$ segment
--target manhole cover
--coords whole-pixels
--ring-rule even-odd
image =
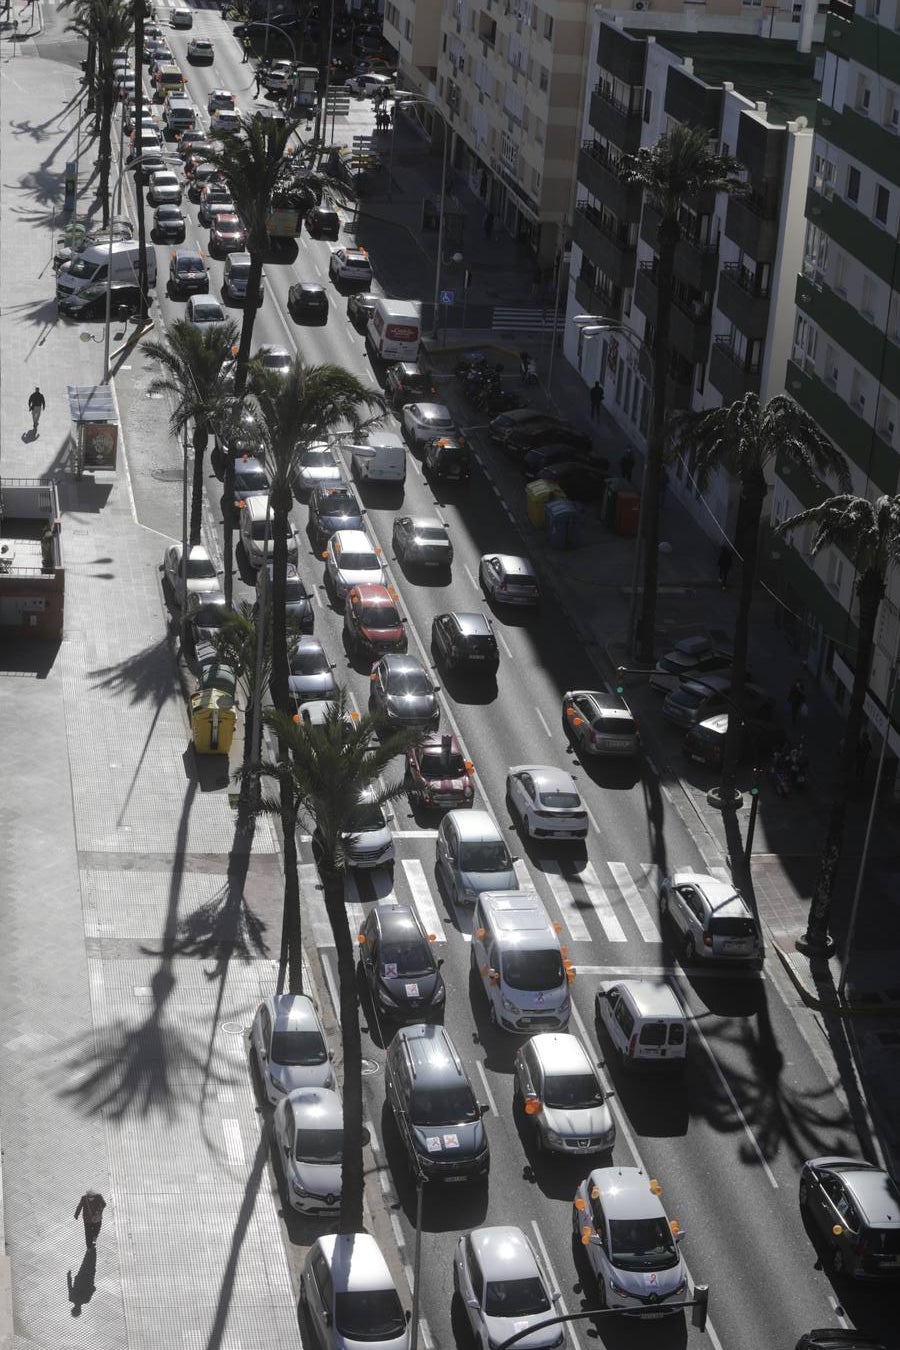
[[[242,1037],[247,1029],[240,1023],[232,1021],[226,1021],[221,1024],[221,1029],[224,1034],[229,1036]]]
[[[183,478],[183,471],[180,467],[170,469],[159,469],[153,470],[151,476],[158,481],[167,482],[181,482]]]
[[[364,1076],[375,1076],[380,1070],[380,1066],[376,1061],[363,1057],[361,1067],[361,1071]]]

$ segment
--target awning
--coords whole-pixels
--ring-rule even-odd
[[[108,384],[86,386],[67,386],[70,415],[73,422],[93,422],[118,423],[118,411],[113,388]]]

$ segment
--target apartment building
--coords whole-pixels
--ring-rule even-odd
[[[813,165],[805,209],[805,247],[796,287],[797,315],[786,379],[788,392],[805,408],[849,460],[855,493],[872,498],[900,491],[900,129],[900,0],[858,0],[858,5],[834,3],[827,19],[821,100],[816,115]],[[776,543],[778,578],[797,622],[807,662],[840,704],[851,683],[856,637],[855,573],[848,559],[836,548],[810,559],[811,530],[795,532],[790,549]],[[874,745],[880,742],[898,648],[899,569],[895,568],[882,605],[867,706]],[[821,500],[829,488],[785,465],[777,465],[772,517],[777,521]],[[893,773],[900,751],[900,701],[893,693],[890,744]]]
[[[765,400],[784,389],[785,362],[790,353],[796,271],[803,252],[803,208],[814,140],[811,125],[818,91],[814,52],[799,52],[796,43],[750,34],[632,28],[629,17],[597,14],[584,131],[577,167],[577,186],[564,348],[589,385],[599,378],[605,387],[606,406],[633,438],[642,441],[648,426],[652,379],[650,349],[658,300],[656,242],[660,218],[639,188],[622,180],[622,158],[654,143],[676,122],[705,128],[711,145],[740,159],[749,188],[745,196],[731,198],[712,192],[685,205],[675,267],[667,405],[673,411],[726,405],[751,390]],[[701,498],[687,463],[676,462],[669,483],[712,537],[734,528],[737,488],[725,473],[715,474]],[[570,321],[578,313],[601,315],[630,330],[643,345],[617,333],[584,334]]]

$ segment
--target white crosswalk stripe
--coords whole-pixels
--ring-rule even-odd
[[[650,914],[631,876],[628,868],[624,863],[609,861],[608,866],[627,906],[644,940],[650,942],[661,942],[662,938],[658,926]]]
[[[348,921],[351,934],[354,940],[365,919],[365,909],[360,896],[355,873],[349,870],[345,875],[345,898],[348,914]]]
[[[592,864],[588,860],[575,875],[567,878],[570,884],[574,882],[582,886],[590,903],[597,914],[607,940],[612,943],[623,943],[628,941],[626,934],[614,912],[613,906]]]
[[[563,920],[573,941],[590,941],[590,932],[579,909],[576,898],[563,877],[561,866],[556,858],[541,858],[539,864],[562,915]]]
[[[434,934],[437,942],[446,942],[446,936],[437,911],[422,863],[415,859],[408,860],[404,859],[401,864],[413,898],[413,902],[427,934]]]

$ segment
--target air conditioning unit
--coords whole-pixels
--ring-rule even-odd
[[[633,0],[633,9],[636,11],[643,11],[650,8],[649,0]]]

